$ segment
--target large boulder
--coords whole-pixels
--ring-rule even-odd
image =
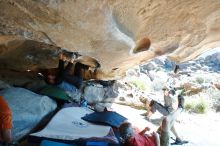
[[[42,79],[44,78],[36,73],[28,72],[27,71],[21,72],[13,70],[9,70],[5,69],[4,70],[0,70],[0,79],[11,86],[20,87],[25,88],[32,91],[37,92],[43,88],[44,86],[45,88],[46,82]]]
[[[99,102],[101,102],[103,100],[105,93],[103,86],[99,84],[97,86],[97,84],[95,85],[90,85],[85,87],[84,92],[84,97],[87,101],[89,104],[93,104]]]
[[[0,91],[0,96],[1,94],[8,104],[12,112],[13,126],[12,133],[14,140],[18,140],[25,136],[26,135],[38,125],[43,118],[55,110],[57,106],[56,102],[49,98],[49,97],[36,94],[28,90],[21,88],[10,87]]]
[[[114,84],[116,83],[112,83],[109,85],[103,85],[98,83],[90,82],[90,84],[86,85],[83,92],[84,92],[84,97],[90,105],[91,104],[95,104],[101,102],[112,103],[118,95],[118,89],[116,85]]]
[[[211,70],[220,72],[220,49],[219,47],[219,52],[217,52],[211,55],[208,55],[206,58],[205,56],[204,63],[204,64],[208,66]]]
[[[0,90],[3,89],[11,87],[10,86],[10,85],[0,80]]]

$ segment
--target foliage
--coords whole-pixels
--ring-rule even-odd
[[[214,100],[215,101],[220,101],[220,91],[218,90],[216,90],[212,88],[210,89],[208,89],[207,92],[208,96]]]
[[[147,89],[146,83],[143,81],[139,79],[135,79],[129,82],[138,88],[138,89],[143,90],[143,91]]]
[[[200,84],[204,83],[204,78],[200,77],[196,77],[195,81],[193,82]]]
[[[206,113],[209,107],[209,105],[208,101],[204,100],[204,98],[200,97],[198,98],[192,98],[187,100],[185,105],[185,109],[190,112],[199,113],[201,114]]]
[[[158,68],[154,71],[156,72],[161,71],[161,68]]]

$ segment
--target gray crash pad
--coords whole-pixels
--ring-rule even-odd
[[[13,127],[12,132],[13,138],[14,140],[18,140],[25,136],[26,135],[34,128],[35,128],[44,117],[56,109],[57,105],[55,101],[46,96],[39,95],[30,91],[26,89],[20,88],[19,88],[12,87],[1,90],[0,91],[0,96],[1,94],[8,104],[12,112]]]

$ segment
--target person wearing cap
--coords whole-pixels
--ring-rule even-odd
[[[8,105],[5,100],[4,100],[2,96],[0,96],[0,146],[1,144],[2,143],[6,145],[12,141],[11,128],[12,130],[12,113]]]
[[[147,118],[149,119],[151,115],[157,111],[159,111],[163,116],[167,116],[174,112],[177,109],[178,105],[178,100],[184,99],[183,96],[179,95],[178,94],[178,98],[175,93],[175,89],[170,89],[166,86],[162,88],[164,96],[164,105],[156,101],[152,100],[149,105],[148,108],[148,113]],[[175,144],[181,144],[186,141],[181,140],[180,136],[179,135],[176,130],[175,125],[174,123],[173,126],[171,128],[172,133],[175,135],[176,139]]]

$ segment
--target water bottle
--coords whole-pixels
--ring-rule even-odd
[[[87,101],[84,99],[82,99],[80,103],[80,106],[83,107],[87,107]]]

